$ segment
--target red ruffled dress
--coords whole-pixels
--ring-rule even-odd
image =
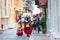
[[[31,27],[29,23],[28,25],[30,26],[28,28],[25,24],[24,26],[24,30],[25,34],[30,35],[32,32],[32,25]]]

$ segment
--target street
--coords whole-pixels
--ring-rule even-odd
[[[25,36],[26,35],[21,36],[17,36],[16,33],[16,28],[12,29],[10,29],[6,30],[1,33],[0,34],[0,40],[29,40],[29,37]],[[0,30],[0,32],[1,32],[1,31]]]
[[[49,40],[50,36],[49,38],[49,35],[43,34],[39,33],[41,34],[36,34],[36,33],[29,36],[31,37],[27,37],[25,34],[22,36],[17,36],[16,34],[17,28],[12,28],[14,29],[8,29],[4,31],[0,31],[0,40]]]

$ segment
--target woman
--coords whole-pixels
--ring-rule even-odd
[[[26,17],[25,23],[26,22],[24,26],[24,31],[27,36],[29,36],[32,32],[32,27],[30,21],[30,17]]]
[[[35,33],[36,29],[36,17],[37,16],[33,15],[32,21],[33,33]]]

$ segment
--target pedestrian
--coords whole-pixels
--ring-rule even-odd
[[[22,36],[23,35],[23,31],[22,24],[21,16],[18,16],[18,24],[17,33],[15,33],[19,36]]]
[[[33,22],[31,23],[33,28],[33,35],[36,31],[36,16],[34,14],[31,20]]]
[[[40,15],[36,14],[36,26],[38,30],[38,34],[39,33],[41,29],[40,30],[39,20],[40,22],[39,17],[39,16]]]
[[[25,23],[26,22],[24,25],[24,32],[28,37],[32,32],[32,27],[30,22],[30,18],[31,17],[27,16],[26,17]]]
[[[5,25],[1,24],[1,28],[3,31],[3,26]]]

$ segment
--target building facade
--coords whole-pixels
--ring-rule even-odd
[[[3,24],[5,28],[6,26],[7,28],[9,18],[10,10],[9,4],[9,0],[0,0],[0,5],[1,3],[0,8],[0,21],[1,19],[0,25]]]
[[[25,1],[21,0],[10,0],[10,4],[11,14],[11,20],[14,24],[16,21],[16,15],[15,11],[20,9],[22,13],[23,11],[23,2]],[[13,20],[12,21],[12,19],[13,19]]]
[[[16,22],[16,15],[15,10],[17,10],[21,9],[22,13],[23,11],[23,0],[0,0],[0,5],[1,3],[0,8],[0,25],[3,24],[5,26],[3,27],[13,26]]]

